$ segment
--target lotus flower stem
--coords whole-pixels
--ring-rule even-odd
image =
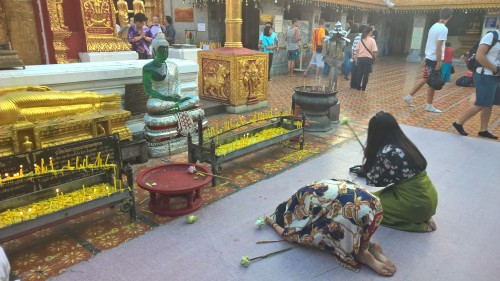
[[[364,146],[355,132],[351,126],[347,123],[346,125],[347,125],[349,129],[350,129],[357,140],[359,144],[360,144],[363,149],[364,152],[365,148]]]
[[[266,258],[277,254],[285,252],[292,249],[292,247],[290,247],[277,251],[264,255],[252,258],[250,258],[250,260],[254,260],[262,258]]]

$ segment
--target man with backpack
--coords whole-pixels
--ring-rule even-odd
[[[452,18],[452,9],[446,8],[440,11],[440,20],[432,26],[429,31],[425,51],[425,59],[421,65],[424,66],[423,78],[417,83],[408,95],[402,99],[410,106],[413,107],[412,98],[421,88],[425,83],[426,85],[429,75],[434,71],[441,71],[441,69],[444,57],[445,42],[447,38],[448,30],[446,26],[447,22]],[[441,113],[443,112],[432,105],[434,97],[435,91],[430,85],[427,91],[427,103],[425,109],[426,111],[434,113]]]
[[[480,129],[478,136],[491,139],[498,139],[498,136],[491,134],[488,130],[488,125],[491,115],[493,105],[500,105],[499,98],[495,98],[496,95],[500,95],[500,26],[497,25],[496,30],[488,33],[483,36],[479,43],[474,57],[473,54],[469,54],[468,68],[476,67],[473,75],[474,83],[476,87],[476,100],[474,104],[467,109],[457,121],[452,124],[459,134],[466,136],[469,134],[463,128],[464,123],[479,112],[481,112],[480,119]]]

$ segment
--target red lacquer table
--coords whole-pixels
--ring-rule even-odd
[[[200,208],[202,204],[201,189],[212,181],[212,176],[198,176],[188,173],[188,167],[194,165],[198,171],[205,173],[210,173],[207,169],[198,165],[186,163],[169,163],[156,166],[145,170],[140,173],[136,181],[139,187],[150,192],[150,198],[149,207],[151,211],[159,215],[174,216],[183,215],[194,211]],[[170,203],[170,198],[174,196],[185,196],[187,201],[187,207],[172,209]]]

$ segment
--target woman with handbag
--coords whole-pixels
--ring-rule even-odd
[[[357,50],[355,59],[357,62],[357,73],[356,78],[355,89],[365,91],[368,82],[369,76],[372,70],[372,65],[375,61],[377,52],[378,51],[376,41],[371,37],[373,28],[368,26],[362,32],[362,36],[360,41],[357,45]]]

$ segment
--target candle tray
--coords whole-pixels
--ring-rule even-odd
[[[30,218],[28,213],[24,213],[22,219],[6,226],[0,226],[0,243],[19,237],[24,235],[95,211],[104,208],[121,204],[120,209],[129,213],[131,220],[136,219],[132,167],[128,165],[122,169],[118,134],[107,136],[16,154],[0,158],[0,170],[2,177],[0,184],[0,212],[17,209],[41,201],[82,189],[82,186],[89,187],[99,184],[106,183],[111,187],[109,193],[105,196],[87,200],[65,207],[58,209],[53,212]],[[127,180],[127,185],[120,190],[114,188],[114,178],[119,183],[124,175]],[[76,164],[76,155],[88,165],[79,164],[80,168],[70,167]],[[45,160],[42,170],[41,159]],[[98,160],[98,155],[102,156],[102,160]],[[34,164],[39,165],[36,169]]]
[[[202,163],[209,163],[211,166],[211,170],[214,175],[219,175],[222,171],[222,164],[255,152],[281,142],[295,138],[299,140],[300,149],[303,149],[304,143],[304,118],[300,119],[301,126],[296,126],[294,116],[280,116],[268,120],[269,123],[261,125],[247,125],[239,128],[234,133],[227,132],[217,137],[212,137],[208,143],[203,141],[203,130],[198,130],[198,143],[193,142],[191,135],[188,136],[188,162],[193,163],[199,162]],[[216,148],[221,145],[227,144],[242,138],[247,135],[252,136],[259,132],[272,128],[278,128],[281,127],[288,130],[288,131],[277,136],[230,151],[223,155],[216,155]],[[212,178],[212,186],[216,186],[217,178],[216,176]]]

